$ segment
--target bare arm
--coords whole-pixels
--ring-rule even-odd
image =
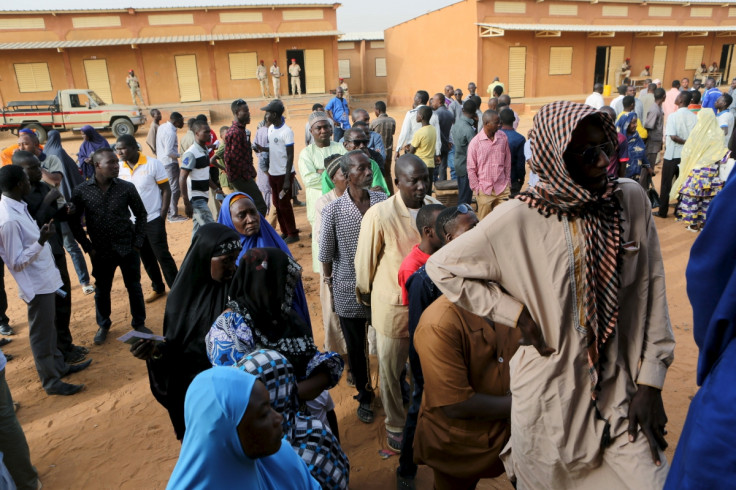
[[[159,183],[158,186],[161,191],[162,205],[160,215],[162,219],[166,217],[168,212],[169,207],[171,198],[171,189],[168,181],[163,183]]]

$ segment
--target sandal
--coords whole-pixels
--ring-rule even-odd
[[[387,436],[387,443],[390,449],[398,453],[401,453],[401,447],[403,439],[403,432],[396,433],[386,430]]]
[[[357,416],[360,421],[364,423],[369,424],[374,421],[374,414],[370,403],[360,403],[357,412]]]
[[[95,286],[94,286],[90,284],[87,284],[82,286],[83,292],[85,295],[89,295],[95,293]]]

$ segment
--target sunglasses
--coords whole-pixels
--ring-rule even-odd
[[[612,142],[608,142],[603,144],[587,148],[581,152],[572,151],[568,151],[569,154],[580,159],[585,165],[592,165],[596,163],[601,153],[608,158],[612,157],[614,154],[616,149]]]
[[[362,144],[367,146],[369,144],[370,140],[368,139],[358,139],[354,140],[348,141],[351,142],[357,146],[361,145]]]
[[[445,235],[447,234],[446,227],[447,222],[454,220],[459,214],[475,214],[472,208],[463,202],[462,204],[458,205],[455,212],[450,219],[447,220],[443,225],[443,232]]]

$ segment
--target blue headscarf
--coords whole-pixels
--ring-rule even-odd
[[[278,248],[293,258],[292,253],[285,242],[263,216],[259,212],[260,224],[260,231],[255,235],[251,236],[247,236],[240,234],[242,248],[235,265],[239,265],[242,258],[250,249],[257,248]],[[311,322],[305,292],[301,278],[294,291],[293,308],[304,320],[308,324],[311,332]],[[237,196],[244,196],[252,202],[254,201],[248,194],[241,192],[236,192],[228,195],[224,200],[221,207],[217,222],[226,226],[236,231],[230,212],[230,206],[233,199]]]
[[[275,454],[254,460],[246,456],[237,432],[237,427],[245,413],[257,378],[243,371],[229,367],[214,367],[201,373],[193,380],[186,394],[185,413],[186,430],[179,458],[166,489],[198,489],[227,488],[235,486],[256,490],[307,489],[319,489],[317,482],[311,478],[305,465],[290,446],[283,440],[280,448]]]
[[[646,156],[646,146],[636,129],[631,135],[628,131],[632,119],[637,118],[636,112],[632,112],[622,114],[616,123],[617,130],[626,137],[628,147],[629,157],[625,177],[630,178],[638,176],[641,172],[641,167],[650,167]]]
[[[85,160],[89,157],[97,150],[103,148],[109,148],[110,146],[106,139],[102,136],[90,125],[85,125],[80,130],[87,138],[81,145],[78,154],[78,163],[82,173],[83,177],[87,180],[94,177],[94,166],[91,162],[86,164]]]

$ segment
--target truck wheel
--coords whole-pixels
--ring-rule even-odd
[[[47,132],[44,127],[40,125],[35,123],[25,125],[23,129],[28,129],[33,130],[36,134],[41,144],[45,143],[47,136]]]
[[[130,120],[126,119],[118,119],[112,123],[112,130],[113,134],[117,137],[127,134],[133,135],[135,132],[134,126]]]

